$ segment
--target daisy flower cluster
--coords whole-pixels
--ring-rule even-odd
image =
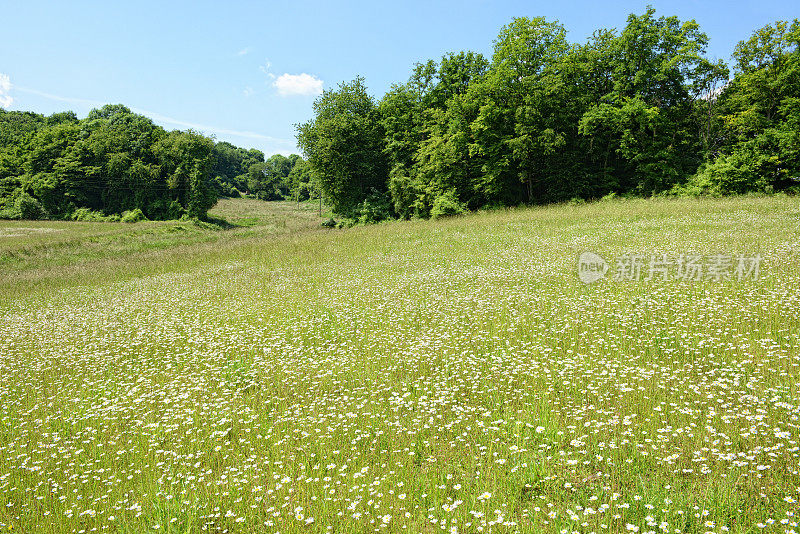
[[[800,491],[800,314],[800,240],[795,213],[783,204],[727,204],[723,208],[684,213],[668,203],[652,205],[644,201],[605,212],[593,205],[491,213],[435,223],[410,222],[293,239],[248,243],[212,255],[200,265],[156,275],[20,296],[0,309],[0,529],[57,532],[539,532],[566,533],[797,532]],[[591,248],[611,257],[629,250],[705,253],[754,246],[764,258],[760,280],[744,282],[664,281],[583,285],[573,272],[577,252]]]

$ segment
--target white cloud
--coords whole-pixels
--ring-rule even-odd
[[[243,56],[247,54],[251,51],[251,47],[246,47],[237,52],[236,56]]]
[[[285,73],[277,78],[272,85],[278,89],[280,96],[289,96],[298,95],[311,96],[323,93],[323,81],[315,76],[304,73],[296,75]]]
[[[273,80],[277,77],[270,70],[272,65],[268,58],[267,60],[266,58],[264,65],[261,65],[259,68],[262,72],[268,76],[271,80]]]
[[[248,86],[246,86],[243,90],[242,92],[245,97],[249,97],[256,93],[255,92],[252,87]]]
[[[9,108],[13,102],[13,98],[9,95],[12,85],[9,76],[0,72],[0,108]]]

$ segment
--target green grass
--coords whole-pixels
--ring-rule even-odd
[[[266,202],[249,199],[222,199],[208,214],[215,224],[197,223],[190,221],[149,221],[130,224],[122,223],[55,221],[0,221],[0,268],[4,274],[4,283],[0,290],[0,299],[30,290],[32,285],[46,290],[53,284],[60,287],[67,280],[77,285],[92,281],[100,282],[167,269],[180,268],[206,255],[211,249],[235,247],[243,242],[321,230],[316,204],[287,202]]]
[[[344,230],[320,230],[312,205],[299,220],[292,204],[267,205],[238,200],[219,206],[232,229],[189,228],[175,238],[165,232],[170,223],[145,223],[134,228],[100,223],[2,223],[0,233],[19,226],[64,230],[0,239],[2,258],[16,250],[0,301],[0,527],[29,532],[441,532],[764,532],[796,531],[800,478],[800,391],[800,202],[789,197],[702,200],[637,200],[497,211],[443,220],[399,222]],[[577,278],[577,256],[590,250],[609,260],[623,254],[761,254],[764,258],[760,280],[600,282],[585,286]]]

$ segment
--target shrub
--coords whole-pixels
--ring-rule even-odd
[[[46,212],[41,204],[38,200],[26,193],[22,193],[17,198],[15,202],[15,208],[21,219],[38,220],[46,217]]]
[[[19,211],[14,207],[7,207],[5,208],[0,208],[0,219],[20,219],[21,217]]]
[[[12,199],[4,199],[6,200],[5,204],[1,199],[0,202],[0,219],[20,219],[21,215],[18,210],[15,203]]]
[[[121,219],[120,218],[121,222],[129,223],[133,223],[147,220],[141,209],[137,208],[136,209],[128,211],[123,212]]]
[[[467,211],[465,204],[459,201],[455,192],[451,190],[437,196],[434,200],[431,210],[431,218],[436,219],[443,217],[458,215]]]
[[[387,198],[387,195],[379,192],[373,189],[372,193],[360,204],[356,208],[352,214],[352,218],[359,224],[370,224],[393,218],[392,208]]]
[[[179,220],[186,212],[177,200],[168,201],[165,199],[160,199],[148,205],[146,215],[148,219],[157,220]]]
[[[425,191],[424,184],[414,177],[409,176],[403,165],[397,165],[390,173],[388,186],[390,196],[393,201],[394,210],[398,217],[403,219],[420,218],[427,218],[429,215],[429,207],[425,202],[430,200]]]
[[[87,208],[78,208],[71,214],[70,219],[76,221],[105,222],[111,222],[119,220],[119,216],[113,215],[107,216],[100,212],[91,210]]]

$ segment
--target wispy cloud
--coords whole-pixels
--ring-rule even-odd
[[[95,100],[71,97],[66,97],[52,94],[34,89],[16,86],[16,89],[21,92],[32,94],[52,100],[94,107],[100,107],[108,103]]]
[[[265,74],[271,79],[275,79],[276,76],[270,70],[272,65],[270,61],[266,59],[264,64],[259,67],[259,70]]]
[[[315,76],[305,73],[295,75],[284,73],[277,78],[272,85],[277,88],[278,92],[281,96],[292,96],[296,95],[311,96],[317,95],[323,93],[323,81]]]
[[[148,110],[137,108],[130,108],[135,112],[149,117],[156,122],[194,130],[207,135],[213,136],[218,139],[227,137],[242,140],[241,145],[246,140],[258,147],[268,156],[272,154],[281,154],[287,156],[298,151],[295,140],[278,138],[251,131],[230,129],[177,119]]]
[[[12,85],[9,76],[0,72],[0,108],[9,108],[13,102],[13,98],[9,95]]]
[[[256,132],[219,127],[178,119],[152,111],[140,108],[130,107],[132,111],[148,117],[158,123],[196,130],[207,135],[218,137],[226,136],[265,142],[270,144],[270,152],[288,154],[295,150],[295,141],[291,139],[284,139],[266,135]],[[91,107],[101,107],[108,103],[89,99],[60,96],[33,89],[21,87],[14,87],[17,90],[53,100]],[[0,75],[0,88],[2,88],[2,75]]]
[[[132,111],[147,116],[157,122],[188,128],[208,134],[212,134],[216,136],[229,136],[252,139],[256,139],[282,145],[294,147],[296,141],[273,137],[255,132],[223,128],[177,119],[152,111],[139,108],[131,108]]]
[[[251,52],[251,47],[245,47],[237,52],[236,55],[238,56],[242,56],[246,55]]]
[[[245,97],[249,97],[256,93],[255,92],[252,87],[248,86],[246,86],[243,90],[242,92]]]

